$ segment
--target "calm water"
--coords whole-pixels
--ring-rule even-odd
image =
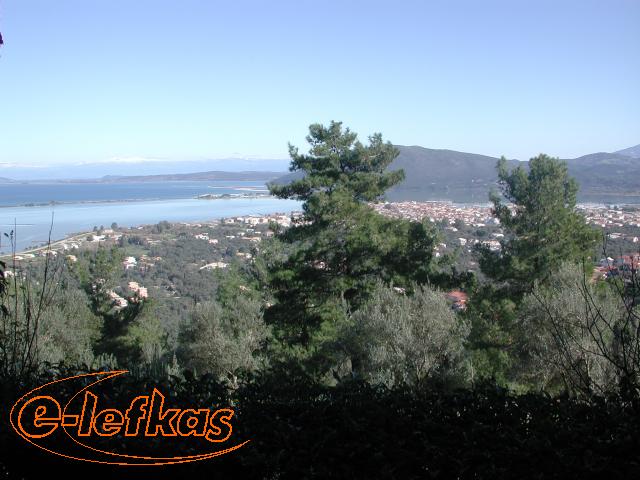
[[[59,240],[70,234],[91,230],[95,225],[108,227],[114,222],[121,226],[131,226],[156,223],[163,220],[174,222],[184,221],[189,222],[217,219],[221,217],[291,211],[299,208],[299,202],[269,198],[247,198],[208,200],[197,200],[195,196],[208,193],[247,193],[253,191],[264,194],[265,185],[260,182],[172,182],[129,184],[55,184],[3,185],[0,194],[0,205],[13,205],[0,209],[0,233],[9,233],[16,226],[18,251],[46,242],[53,217],[52,240]],[[8,239],[3,235],[0,251],[5,252],[11,251]],[[41,204],[52,201],[65,202],[56,205],[24,206],[29,203]]]
[[[201,194],[212,193],[239,193],[247,190],[262,192],[267,192],[264,182],[220,181],[204,181],[182,182],[169,182],[113,183],[78,183],[62,184],[58,183],[16,184],[10,184],[0,185],[0,207],[60,202],[117,201],[148,200],[157,200],[191,198]]]
[[[288,212],[301,208],[298,202],[268,198],[247,198],[208,200],[198,200],[193,197],[204,194],[245,193],[265,193],[267,187],[261,182],[223,181],[199,181],[195,182],[163,182],[107,184],[18,184],[0,185],[0,233],[9,233],[16,226],[18,251],[47,242],[53,214],[52,240],[59,240],[70,234],[88,231],[95,226],[109,226],[114,222],[121,226],[131,226],[156,223],[163,220],[175,222],[191,222],[217,219],[221,217],[279,212]],[[488,202],[487,191],[480,189],[441,190],[414,192],[392,192],[387,196],[391,200],[449,200],[459,204]],[[599,196],[578,198],[582,202],[639,204],[640,199],[636,197],[621,197],[613,195],[608,197]],[[1,236],[0,253],[11,251],[7,237]],[[53,205],[43,205],[51,202],[59,202]]]

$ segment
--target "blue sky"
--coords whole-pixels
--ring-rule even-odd
[[[108,0],[0,0],[0,28],[6,44],[0,49],[0,163],[43,164],[110,161],[114,159],[192,160],[241,156],[287,158],[287,141],[302,147],[309,123],[341,120],[364,138],[377,131],[393,143],[452,149],[525,160],[540,152],[567,158],[593,152],[618,150],[640,142],[640,4],[637,0],[384,1]]]

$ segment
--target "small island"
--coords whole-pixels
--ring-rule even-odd
[[[226,193],[222,194],[207,194],[199,195],[194,198],[204,200],[232,199],[244,198],[248,199],[269,198],[273,196],[267,193],[234,193],[232,194]]]

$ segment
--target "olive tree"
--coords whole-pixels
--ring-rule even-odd
[[[47,309],[43,311],[38,332],[39,356],[39,361],[54,364],[64,363],[70,365],[92,365],[94,358],[94,346],[101,334],[102,319],[92,313],[87,297],[79,290],[61,290],[58,295]]]
[[[372,383],[384,384],[388,386],[403,384],[421,385],[428,380],[460,378],[466,374],[464,344],[469,330],[467,324],[453,312],[443,293],[429,286],[416,286],[412,294],[407,294],[402,289],[387,287],[379,284],[375,290],[372,299],[350,316],[350,323],[343,332],[343,345],[350,356],[354,372]]]
[[[535,281],[545,282],[558,263],[565,261],[579,262],[592,257],[599,238],[598,232],[586,223],[585,219],[576,209],[578,185],[575,179],[569,176],[566,162],[542,154],[529,160],[527,169],[521,166],[509,171],[505,158],[501,159],[497,165],[500,193],[492,192],[493,212],[505,231],[505,237],[498,252],[492,251],[487,247],[481,248],[480,266],[484,274],[496,281],[506,283],[515,298],[530,291]]]
[[[262,305],[260,301],[250,296],[239,295],[223,307],[217,302],[210,301],[199,304],[194,308],[190,322],[183,327],[180,336],[180,363],[195,370],[198,374],[210,373],[220,378],[227,378],[234,387],[237,383],[237,377],[243,373],[255,370],[260,366],[261,359],[259,354],[268,334],[268,330],[263,321],[262,314]]]
[[[638,309],[630,297],[628,287],[620,280],[595,283],[581,266],[565,263],[546,285],[536,285],[531,293],[524,298],[520,313],[520,350],[523,357],[523,373],[535,385],[541,388],[552,388],[557,381],[569,391],[587,394],[603,394],[616,391],[637,396],[639,391],[640,362],[640,337]]]

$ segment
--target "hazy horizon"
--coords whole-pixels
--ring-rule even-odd
[[[211,171],[232,172],[289,172],[290,158],[266,158],[232,157],[217,159],[179,160],[136,158],[120,158],[97,162],[63,162],[55,164],[13,164],[0,162],[0,178],[24,182],[34,181],[63,180],[98,179],[106,176],[141,176],[183,174]],[[481,152],[461,152],[465,153],[485,155]],[[412,144],[410,147],[431,148]],[[527,161],[530,159],[512,159],[511,160]],[[453,150],[451,149],[431,149],[435,150]]]

